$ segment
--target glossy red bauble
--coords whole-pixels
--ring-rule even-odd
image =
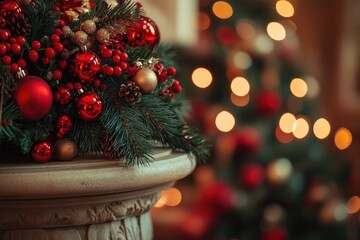
[[[83,52],[79,51],[71,56],[71,58],[69,62],[70,66],[70,71],[75,78],[75,80],[83,84],[90,84],[96,77],[101,70],[102,66],[100,58],[94,53],[90,51],[87,51]]]
[[[264,115],[269,115],[277,112],[281,109],[282,103],[282,99],[278,92],[272,91],[262,91],[257,94],[255,102],[256,108],[259,114]]]
[[[72,120],[69,116],[65,115],[60,115],[57,120],[56,129],[57,127],[57,137],[60,138],[64,137],[71,129],[73,125]]]
[[[100,116],[103,110],[102,101],[100,97],[97,93],[93,92],[86,92],[81,95],[77,100],[76,104],[77,108],[77,112],[80,118],[86,121],[90,121],[94,120]]]
[[[35,143],[32,148],[31,154],[33,159],[37,162],[39,163],[43,163],[47,162],[51,159],[53,152],[53,148],[50,142],[46,141],[42,141]]]
[[[64,85],[58,85],[54,93],[54,100],[59,103],[59,104],[64,105],[68,104],[72,99],[72,96],[70,88]]]
[[[14,93],[14,98],[15,102],[24,118],[29,121],[34,121],[38,120],[42,118],[50,111],[53,101],[53,94],[51,89],[47,83],[42,79],[38,77],[34,76],[26,76],[19,80],[17,87]]]
[[[149,48],[153,48],[155,45],[159,43],[160,39],[160,35],[159,30],[157,26],[154,21],[147,17],[141,16],[140,19],[136,20],[133,26],[130,26],[126,31],[124,37],[124,41],[132,47],[138,47],[147,45]]]

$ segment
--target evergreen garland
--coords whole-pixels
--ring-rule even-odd
[[[120,1],[116,6],[111,6],[101,0],[94,0],[94,7],[81,11],[75,7],[63,6],[56,1],[34,0],[27,5],[20,5],[22,17],[30,23],[30,33],[26,36],[26,43],[22,45],[20,54],[8,52],[12,59],[10,64],[0,60],[0,66],[3,70],[0,74],[0,143],[9,142],[15,143],[23,153],[30,153],[38,142],[49,140],[53,143],[64,137],[74,141],[81,152],[102,154],[106,156],[124,159],[128,165],[145,164],[152,162],[152,151],[155,141],[178,151],[190,152],[201,162],[208,157],[208,147],[204,138],[185,123],[183,117],[188,109],[186,99],[180,94],[181,88],[177,87],[178,82],[173,78],[174,70],[167,70],[174,65],[174,54],[170,47],[165,45],[157,45],[153,47],[147,44],[129,46],[126,37],[127,29],[136,27],[136,21],[144,16],[142,9],[138,4],[131,2],[124,3]],[[55,98],[59,86],[70,92],[72,97],[71,102],[62,104],[54,101],[49,112],[38,120],[25,119],[14,95],[22,80],[17,76],[22,71],[14,72],[12,63],[18,63],[25,60],[28,74],[42,78],[50,86]],[[136,95],[139,101],[129,103],[118,95],[121,85],[134,80],[134,75],[143,68],[150,69],[157,77],[157,87],[151,91]],[[80,52],[95,53],[102,63],[100,72],[92,82],[82,82],[71,71],[75,54]],[[89,120],[80,115],[78,103],[85,92],[101,98],[101,114],[93,119]],[[106,73],[105,67],[114,65],[115,60],[102,54],[103,49],[111,49],[112,53],[116,51],[122,54],[122,60],[128,58],[123,64],[122,74]],[[84,29],[85,21],[94,23],[96,32]],[[69,10],[79,14],[75,20],[69,20],[66,15]],[[51,58],[51,50],[59,43],[64,44]],[[72,123],[59,122],[59,117],[65,115],[70,119]],[[109,40],[105,34],[98,36],[99,29],[111,35]],[[58,134],[67,123],[70,127],[64,133]],[[39,49],[35,48],[34,41],[42,45]],[[31,54],[38,54],[38,60],[34,58]],[[60,41],[55,39],[61,35]],[[63,67],[64,62],[69,65]]]

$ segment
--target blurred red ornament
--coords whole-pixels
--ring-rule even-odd
[[[103,110],[102,101],[100,97],[97,93],[93,92],[87,92],[85,93],[84,93],[78,98],[76,103],[78,115],[84,120],[86,121],[90,121],[94,120],[100,116]]]
[[[225,26],[220,26],[220,27],[216,29],[216,36],[219,42],[226,45],[228,44],[232,44],[236,42],[238,38],[237,34],[233,28],[229,26],[223,25]]]
[[[72,123],[72,119],[68,116],[66,115],[62,115],[58,117],[56,126],[57,130],[57,137],[60,138],[64,137],[71,129],[73,125]]]
[[[236,155],[235,158],[240,157],[240,158],[244,158],[255,155],[256,154],[260,151],[261,145],[261,137],[259,133],[256,129],[249,127],[245,127],[243,128],[239,128],[234,131],[233,135]]]
[[[76,79],[78,81],[83,84],[89,84],[93,82],[93,81],[97,76],[97,75],[101,70],[102,66],[100,58],[94,53],[91,51],[80,51],[73,54],[69,62],[70,66],[70,71]]]
[[[23,16],[22,9],[20,6],[18,2],[12,0],[8,0],[0,3],[0,28],[5,28],[13,21],[9,21],[10,18],[22,17]]]
[[[265,230],[265,231],[262,235],[261,240],[286,240],[287,238],[287,233],[286,229],[285,229],[281,227],[276,227]]]
[[[138,47],[147,45],[149,48],[153,48],[155,45],[159,43],[160,39],[160,33],[158,28],[154,21],[147,17],[141,16],[140,19],[136,20],[132,26],[129,26],[124,35],[124,41],[132,47]]]
[[[255,163],[249,163],[242,167],[239,172],[238,178],[242,185],[249,189],[252,189],[262,184],[262,183],[264,179],[264,171],[263,167],[259,164]]]
[[[34,76],[25,76],[19,80],[17,87],[14,94],[14,98],[15,102],[19,109],[22,115],[25,119],[30,121],[34,121],[38,120],[42,118],[50,111],[53,101],[53,94],[51,89],[47,83],[42,79],[38,77]]]
[[[43,163],[47,162],[51,159],[53,152],[53,148],[50,142],[48,141],[42,141],[35,143],[32,148],[31,154],[33,159],[37,162],[39,163]]]
[[[260,114],[265,115],[269,115],[275,113],[279,111],[282,105],[282,99],[278,92],[272,91],[263,91],[259,93],[258,92],[256,99],[255,105],[256,109]]]
[[[206,235],[208,232],[211,225],[212,220],[211,220],[205,215],[200,212],[195,210],[196,211],[191,211],[185,214],[185,216],[179,221],[179,225],[177,227],[178,232],[179,230],[179,236],[180,234],[183,239],[205,239]]]
[[[64,85],[58,85],[54,93],[54,100],[59,103],[59,104],[64,105],[68,104],[72,99],[72,96],[70,88]]]

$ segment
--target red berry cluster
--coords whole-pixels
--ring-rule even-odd
[[[122,51],[118,49],[113,49],[109,48],[105,45],[101,45],[99,50],[102,57],[106,59],[110,59],[111,57],[112,64],[107,64],[102,67],[102,73],[108,76],[114,76],[118,77],[122,75],[123,71],[126,71],[128,67],[128,55],[125,51],[125,50]]]
[[[172,85],[162,90],[161,96],[169,96],[171,100],[172,99],[174,98],[176,93],[177,94],[179,93],[183,90],[179,82],[173,78],[176,74],[176,69],[173,67],[164,68],[164,66],[160,63],[156,63],[154,66],[154,70],[157,76],[159,82],[162,83],[166,82],[167,79],[170,79],[170,82],[172,82]]]
[[[0,52],[1,60],[4,65],[9,66],[10,71],[15,73],[19,71],[19,67],[20,67],[25,70],[27,64],[26,63],[25,59],[22,58],[22,53],[26,43],[26,38],[22,36],[15,37],[11,35],[11,32],[7,29],[4,29],[0,30]]]

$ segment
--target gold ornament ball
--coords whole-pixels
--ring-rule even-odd
[[[81,30],[82,30],[88,34],[94,34],[96,30],[96,23],[92,20],[85,20],[81,25]]]
[[[104,28],[100,28],[102,29],[97,30],[96,34],[96,38],[100,43],[104,43],[108,42],[110,38],[110,34],[108,30]]]
[[[75,34],[74,33],[70,27],[68,26],[64,26],[62,29],[62,33],[64,37],[71,37]]]
[[[148,68],[142,68],[137,71],[133,77],[133,81],[138,85],[142,93],[150,93],[155,90],[155,89],[157,86],[158,80],[156,75],[154,71]]]
[[[56,142],[54,147],[55,151],[55,154],[58,160],[63,161],[69,161],[74,159],[78,152],[78,150],[77,146],[75,142],[69,139],[61,139]]]
[[[88,34],[83,31],[78,31],[74,34],[73,39],[73,40],[77,45],[82,46],[86,45],[89,39]]]

